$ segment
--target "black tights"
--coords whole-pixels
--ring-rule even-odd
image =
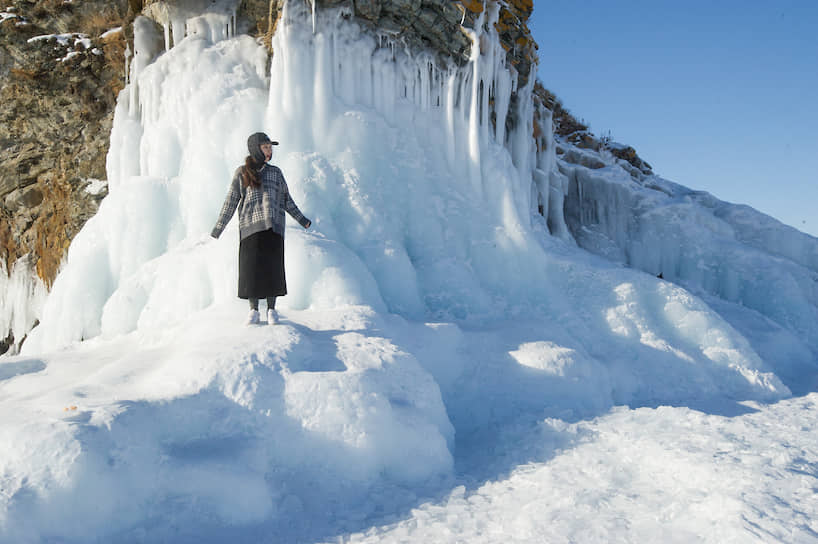
[[[258,311],[259,303],[259,298],[249,298],[249,303],[252,310]],[[276,299],[275,295],[274,297],[267,297],[267,309],[275,309]]]

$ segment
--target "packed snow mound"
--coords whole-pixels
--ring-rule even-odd
[[[616,265],[576,247],[560,214],[570,178],[560,171],[553,144],[539,151],[531,143],[531,89],[518,89],[514,108],[509,96],[516,83],[494,32],[495,9],[486,10],[473,37],[480,44],[468,65],[447,70],[384,39],[372,38],[334,11],[316,15],[290,11],[290,2],[275,37],[268,81],[264,48],[246,35],[214,42],[215,32],[194,32],[157,57],[150,25],[140,25],[131,82],[118,99],[108,164],[110,193],[76,239],[21,355],[0,362],[0,404],[10,416],[2,421],[0,537],[21,541],[107,539],[121,541],[256,541],[273,533],[284,541],[314,541],[352,532],[390,513],[404,512],[463,477],[485,480],[486,437],[535,424],[545,417],[573,421],[600,416],[615,406],[693,406],[782,399],[791,392],[775,373],[782,363],[757,352],[785,338],[778,329],[754,345],[732,323],[751,324],[743,310],[727,302],[718,312],[688,290],[645,273]],[[281,142],[272,161],[284,172],[295,201],[314,224],[308,232],[294,226],[285,232],[289,294],[279,302],[282,325],[245,327],[246,303],[235,299],[238,231],[235,219],[217,241],[209,236],[235,167],[244,162],[246,136],[260,129]],[[518,122],[511,131],[491,123],[490,106],[501,119],[511,110]]]
[[[338,514],[365,499],[376,484],[410,487],[451,474],[453,434],[437,384],[412,355],[376,334],[378,316],[364,308],[305,315],[302,320],[252,328],[240,324],[244,305],[211,308],[184,325],[151,336],[131,334],[109,342],[90,341],[58,356],[14,359],[0,366],[4,406],[16,406],[14,416],[4,417],[0,473],[4,475],[0,527],[8,541],[27,542],[59,536],[77,541],[121,535],[127,542],[135,538],[129,531],[151,519],[158,526],[155,536],[164,539],[174,526],[181,537],[220,527],[237,525],[248,531],[257,526],[284,526],[295,517],[304,521]]]

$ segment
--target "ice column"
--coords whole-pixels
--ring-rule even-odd
[[[470,103],[468,114],[468,152],[470,177],[474,191],[478,196],[482,196],[482,177],[480,151],[480,108],[478,100],[480,95],[481,77],[480,48],[480,37],[482,33],[482,27],[484,16],[484,11],[478,18],[475,31],[467,31],[472,41],[472,46],[470,58],[471,70],[471,80],[470,97],[461,94],[461,106],[466,103]],[[462,94],[465,90],[465,86],[461,90]]]
[[[34,325],[43,307],[47,294],[46,286],[37,276],[33,274],[29,256],[25,256],[14,263],[8,273],[5,262],[0,261],[0,308],[0,339],[11,332],[15,343],[19,344]],[[16,353],[16,349],[13,345],[10,349],[11,354]]]
[[[431,55],[398,46],[393,38],[381,34],[376,39],[357,26],[344,9],[317,11],[314,4],[288,2],[284,6],[281,22],[273,39],[272,78],[269,101],[269,124],[283,127],[289,122],[310,123],[312,134],[307,137],[314,143],[322,139],[333,114],[357,105],[374,108],[393,124],[412,126],[442,135],[443,152],[453,170],[468,174],[464,177],[477,198],[487,197],[483,176],[483,155],[491,144],[507,147],[518,176],[505,198],[510,199],[520,216],[527,214],[531,205],[532,172],[534,168],[532,78],[524,89],[517,89],[517,72],[506,63],[506,54],[495,28],[501,7],[499,2],[487,2],[486,9],[478,16],[473,29],[464,29],[473,43],[467,67],[459,68],[452,65],[441,70]],[[511,97],[515,91],[518,98],[514,112],[510,111]],[[507,131],[506,118],[514,116],[514,130]]]
[[[157,36],[152,22],[144,16],[138,16],[134,21],[134,53],[129,72],[130,74],[130,107],[129,109],[131,116],[136,117],[138,110],[138,80],[141,73],[155,58],[161,52],[157,46]]]

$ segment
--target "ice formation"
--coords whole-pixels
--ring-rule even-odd
[[[268,94],[263,50],[248,37],[212,42],[213,32],[195,33],[154,62],[157,41],[148,24],[137,20],[132,82],[119,101],[108,164],[110,194],[91,223],[73,243],[66,270],[57,281],[45,315],[77,314],[77,319],[44,318],[28,349],[52,348],[103,333],[126,333],[142,324],[159,327],[166,315],[187,315],[232,295],[231,274],[220,257],[200,267],[198,261],[211,251],[226,255],[235,249],[235,239],[188,251],[208,226],[231,169],[242,161],[244,134],[261,128],[282,141],[276,160],[293,182],[293,190],[316,220],[316,234],[291,236],[292,290],[286,303],[295,308],[330,308],[340,303],[365,304],[410,316],[489,316],[511,304],[543,304],[548,290],[547,282],[519,282],[545,264],[545,257],[531,230],[532,171],[535,159],[531,134],[531,89],[522,89],[515,117],[521,120],[512,134],[490,128],[489,101],[505,116],[514,82],[496,38],[489,52],[475,56],[467,67],[442,70],[431,60],[365,34],[338,13],[324,14],[320,32],[291,22],[285,9],[285,23],[275,37]],[[183,290],[157,281],[156,267],[170,266],[184,250],[190,254]],[[493,26],[482,17],[497,17],[496,6],[481,17],[478,28]]]
[[[40,315],[47,296],[46,285],[30,272],[31,268],[27,256],[13,265],[11,271],[6,270],[6,262],[0,262],[0,292],[2,296],[0,300],[0,330],[8,332],[13,339],[12,346],[19,343],[36,323]]]

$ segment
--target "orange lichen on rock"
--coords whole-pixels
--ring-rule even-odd
[[[37,274],[49,288],[55,279],[63,258],[70,244],[74,229],[72,228],[70,188],[64,179],[53,179],[50,183],[46,183],[44,193],[45,197],[42,212],[35,222],[34,226],[36,234],[34,251],[37,258],[36,267]]]
[[[484,2],[481,0],[461,0],[461,4],[467,9],[473,13],[481,13],[484,9]]]

